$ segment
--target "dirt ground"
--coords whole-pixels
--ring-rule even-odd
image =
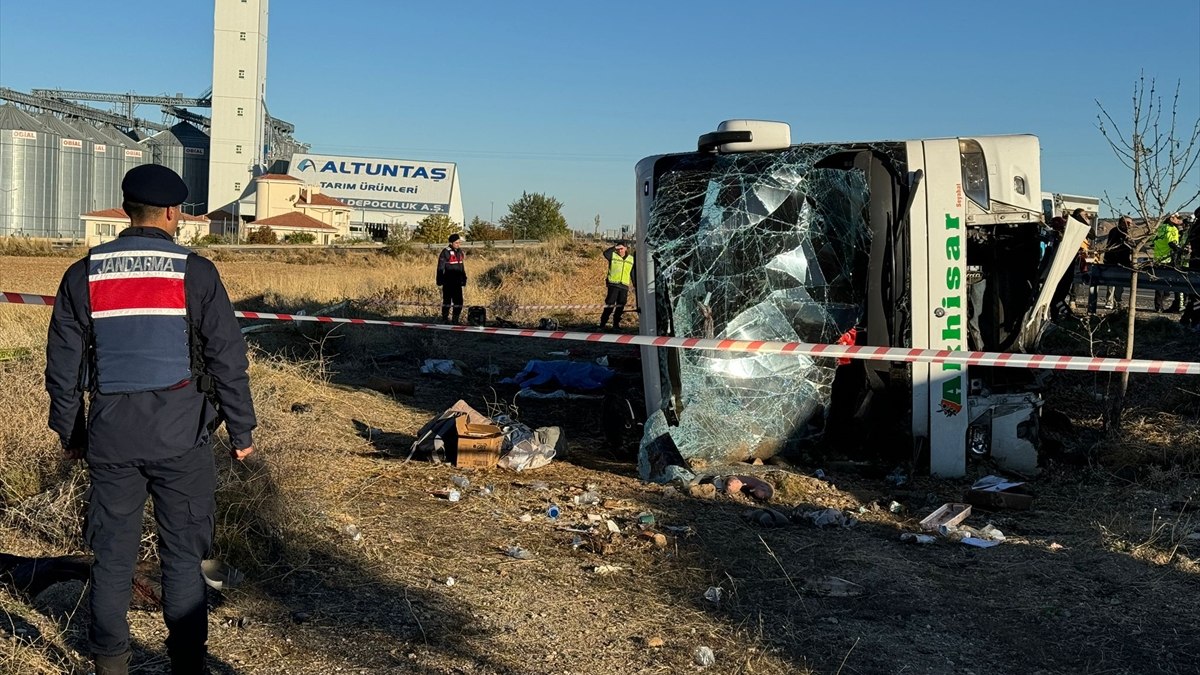
[[[569,454],[542,470],[472,472],[403,459],[418,427],[461,397],[481,411],[512,404],[512,391],[496,382],[531,359],[569,348],[572,359],[637,355],[632,349],[469,335],[415,335],[398,330],[340,329],[331,334],[285,329],[258,335],[253,377],[261,423],[256,460],[238,467],[222,454],[217,554],[247,574],[244,586],[212,597],[210,650],[217,673],[448,673],[615,674],[638,673],[1009,673],[1200,674],[1200,535],[1200,431],[1195,378],[1134,379],[1127,441],[1106,441],[1098,417],[1112,380],[1091,374],[1059,376],[1049,393],[1063,419],[1048,430],[1056,459],[1030,483],[1036,495],[1031,511],[976,511],[967,524],[994,523],[1008,538],[995,548],[977,549],[946,541],[921,546],[898,539],[941,503],[958,500],[973,479],[996,470],[980,462],[963,481],[915,478],[897,487],[884,478],[894,468],[829,459],[819,465],[743,467],[776,485],[772,506],[786,513],[836,507],[858,521],[848,529],[797,524],[770,530],[746,521],[747,500],[640,483],[628,448],[613,451],[601,439],[599,401],[517,402],[516,411],[529,426],[560,425],[567,432]],[[0,672],[86,673],[84,586],[61,583],[33,599],[0,590]],[[79,552],[73,524],[37,529],[27,525],[80,493],[81,468],[49,492],[5,507],[0,550],[30,556]],[[138,673],[166,673],[160,613],[131,611]],[[1147,329],[1159,338],[1144,356],[1197,357],[1196,339],[1167,323]],[[42,366],[34,356],[0,365],[0,386],[36,382]],[[416,364],[437,357],[460,359],[467,368],[464,378],[419,375]],[[1065,351],[1083,349],[1080,334],[1102,343],[1113,327],[1071,326],[1056,343]],[[414,394],[391,397],[359,387],[378,375],[412,382]],[[860,594],[823,596],[815,583],[828,576],[848,580]],[[472,481],[457,503],[436,496],[456,475]],[[651,513],[665,546],[640,535],[639,514]],[[602,504],[577,506],[572,500],[587,489],[600,494]],[[710,647],[716,665],[696,666],[696,650]],[[43,418],[34,401],[27,412],[29,425]],[[513,546],[529,552],[525,561],[504,553]],[[563,510],[556,520],[545,515],[551,503]],[[704,597],[711,588],[721,588],[719,603]],[[566,530],[599,528],[596,536]],[[607,519],[621,530],[608,537]]]

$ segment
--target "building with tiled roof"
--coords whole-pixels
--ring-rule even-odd
[[[326,245],[334,243],[339,233],[338,229],[317,219],[298,211],[290,212],[256,220],[252,227],[256,228],[267,227],[282,241],[289,235],[298,234],[309,234],[314,236],[313,245]]]
[[[80,218],[83,222],[86,246],[91,247],[116,238],[119,232],[130,225],[130,218],[122,208],[110,208],[82,214]],[[182,244],[187,244],[209,234],[212,226],[210,219],[203,215],[184,215],[179,222],[176,240]]]

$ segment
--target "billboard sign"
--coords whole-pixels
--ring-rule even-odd
[[[322,193],[362,210],[430,214],[449,214],[456,166],[452,163],[308,154],[292,154],[288,174],[308,184],[318,184]]]

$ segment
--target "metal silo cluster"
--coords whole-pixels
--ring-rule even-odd
[[[189,189],[189,202],[183,206],[186,214],[204,214],[207,210],[209,136],[205,131],[184,121],[149,138],[139,131],[126,132],[110,124],[97,124],[78,118],[63,119],[49,112],[32,114],[10,104],[0,105],[0,236],[79,240],[86,236],[80,216],[89,212],[121,207],[121,181],[126,171],[141,164],[160,163],[181,174]]]

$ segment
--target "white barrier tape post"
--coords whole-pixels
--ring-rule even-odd
[[[1200,375],[1200,362],[1194,362],[983,352],[961,352],[957,351],[791,342],[688,338],[621,334],[482,327],[385,320],[345,318],[244,311],[235,311],[235,317],[247,319],[371,325],[588,342],[597,343],[772,354],[792,354],[818,357],[897,362],[952,363],[965,365],[1102,372],[1120,372]],[[52,305],[54,297],[4,293],[0,302]]]

